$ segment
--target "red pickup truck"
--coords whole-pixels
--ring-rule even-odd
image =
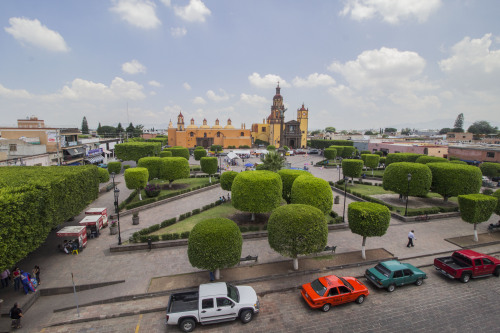
[[[446,257],[436,258],[434,261],[434,267],[444,275],[453,279],[460,279],[463,283],[467,283],[472,278],[482,277],[491,275],[500,276],[500,260],[488,255],[483,254],[470,250],[460,250],[453,253],[452,257]]]

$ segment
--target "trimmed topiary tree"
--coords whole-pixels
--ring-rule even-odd
[[[108,170],[102,168],[98,168],[99,182],[100,183],[104,183],[109,181],[110,179],[110,175],[108,171]]]
[[[344,146],[341,153],[338,152],[338,156],[339,155],[343,158],[352,158],[355,154],[356,150],[356,148],[352,146]],[[338,149],[337,147],[336,149]],[[354,152],[354,155],[353,154]]]
[[[324,150],[324,157],[329,160],[335,160],[337,156],[337,150],[334,148],[328,148]]]
[[[384,190],[389,190],[405,196],[425,196],[428,192],[431,186],[432,176],[430,169],[426,165],[417,163],[405,162],[396,162],[398,163],[393,163],[386,168],[383,177],[383,186]],[[408,187],[408,174],[411,174],[411,180]]]
[[[233,182],[234,179],[239,173],[235,171],[227,171],[223,173],[222,173],[220,177],[220,182],[222,190],[231,191],[231,189]]]
[[[161,151],[159,154],[159,157],[163,158],[164,157],[172,157],[172,153],[173,152],[169,151],[163,150],[165,151]]]
[[[188,242],[188,257],[190,262],[193,267],[215,271],[215,278],[220,279],[220,269],[234,266],[239,263],[241,257],[242,247],[242,237],[241,232],[235,222],[225,218],[213,218],[204,220],[196,224],[189,235]]]
[[[189,151],[187,148],[181,147],[172,147],[170,148],[166,148],[166,151],[170,151],[172,153],[172,157],[182,157],[186,159],[187,160],[189,160],[190,154],[189,156]]]
[[[328,233],[328,229],[325,216],[322,211],[309,205],[295,204],[277,207],[270,216],[267,227],[269,244],[272,249],[284,256],[293,258],[293,266],[294,270],[298,270],[298,255],[306,255],[323,251],[327,243]]]
[[[483,162],[480,166],[480,169],[483,175],[490,178],[500,176],[500,163],[487,162]]]
[[[465,161],[457,160],[450,160],[449,162],[451,163],[464,165],[468,165]]]
[[[345,159],[343,160],[342,161],[342,169],[344,177],[349,177],[353,180],[354,177],[361,177],[362,172],[363,168],[363,162],[362,160],[350,159]]]
[[[206,150],[202,149],[195,149],[194,152],[194,159],[198,161],[202,158],[207,156],[207,154]]]
[[[223,149],[222,145],[212,145],[210,148],[210,150],[216,153],[222,152],[223,150]]]
[[[117,158],[124,161],[128,161],[132,160],[137,162],[141,157],[157,156],[161,150],[161,143],[157,142],[126,142],[128,143],[115,144],[115,153]]]
[[[160,178],[164,179],[169,181],[169,188],[171,188],[172,182],[176,180],[185,178],[189,178],[190,174],[190,169],[188,161],[183,157],[167,157],[162,159],[162,164],[160,170]]]
[[[107,167],[108,171],[110,174],[114,172],[115,174],[119,174],[121,172],[122,166],[121,162],[117,161],[113,161],[115,162],[108,162]]]
[[[392,163],[403,162],[416,162],[416,160],[420,157],[425,155],[414,153],[391,153],[387,155],[385,165],[386,163],[386,167]]]
[[[467,195],[459,195],[458,198],[459,207],[462,220],[469,223],[474,224],[474,241],[477,242],[478,240],[477,230],[476,228],[478,223],[481,223],[486,221],[490,218],[496,207],[498,203],[498,199],[492,196],[481,194],[469,194]]]
[[[268,145],[266,149],[269,151],[275,151],[276,149],[277,148],[273,145]]]
[[[432,183],[431,187],[432,191],[438,193],[443,196],[445,202],[451,197],[461,195],[479,193],[482,183],[482,174],[478,167],[453,163],[429,163],[425,165],[432,171]]]
[[[306,204],[318,208],[325,214],[330,213],[333,205],[333,195],[332,190],[328,182],[320,178],[308,176],[301,176],[296,178],[292,185],[291,194],[291,204]]]
[[[234,178],[232,188],[232,202],[234,207],[240,211],[251,212],[252,214],[251,220],[253,221],[255,217],[254,213],[262,213],[271,211],[280,205],[282,198],[282,183],[281,178],[277,173],[269,171],[246,171],[240,173]]]
[[[139,160],[137,166],[142,167],[148,169],[148,172],[149,176],[148,180],[151,180],[156,178],[160,178],[160,171],[162,163],[162,159],[159,157],[144,157],[140,159]]]
[[[496,198],[497,198],[498,202],[494,212],[496,212],[494,213],[500,216],[500,189],[497,190],[491,195]]]
[[[364,156],[364,165],[367,167],[372,169],[372,177],[373,175],[373,169],[377,168],[379,164],[380,156],[376,154],[362,154],[362,159]]]
[[[414,162],[423,164],[432,163],[438,163],[443,162],[445,163],[450,162],[445,158],[441,157],[429,156],[421,156],[417,158],[418,159]]]
[[[366,260],[365,250],[366,238],[368,237],[383,236],[386,232],[389,226],[390,220],[390,211],[386,206],[375,203],[365,202],[354,202],[348,205],[348,219],[349,227],[353,233],[363,236],[362,247],[362,258]]]
[[[200,165],[203,172],[209,174],[209,183],[211,183],[211,175],[215,174],[217,171],[218,161],[216,157],[202,157],[200,161]]]
[[[280,175],[282,182],[283,187],[282,194],[283,199],[285,199],[287,203],[291,203],[291,198],[292,186],[296,178],[302,176],[311,176],[312,178],[312,174],[304,170],[284,169],[283,169],[276,172]]]
[[[139,194],[139,199],[142,200],[141,191],[146,185],[148,181],[148,169],[140,167],[135,167],[137,168],[132,168],[125,170],[124,176],[127,188],[129,189],[138,190]]]

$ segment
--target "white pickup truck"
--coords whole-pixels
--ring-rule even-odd
[[[201,284],[198,291],[171,294],[166,313],[166,324],[171,325],[178,325],[183,332],[189,332],[193,331],[198,323],[203,325],[233,320],[239,318],[245,324],[251,321],[254,315],[259,312],[260,304],[255,290],[249,286],[234,286],[228,283],[220,282],[221,283]]]

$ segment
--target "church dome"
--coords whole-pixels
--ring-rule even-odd
[[[216,129],[222,129],[222,126],[220,126],[218,118],[217,120],[216,118],[215,125],[211,128]]]
[[[207,122],[206,117],[203,121],[203,125],[199,127],[201,128],[199,129],[207,129],[211,128],[207,125]]]
[[[192,118],[190,122],[190,125],[185,128],[189,129],[194,129],[198,128],[194,123],[194,119]]]

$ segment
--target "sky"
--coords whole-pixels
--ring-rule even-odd
[[[51,127],[81,127],[83,116],[92,129],[99,125],[140,124],[147,128],[167,128],[170,120],[175,124],[181,110],[187,124],[192,117],[199,127],[205,117],[211,126],[217,118],[224,127],[229,117],[235,127],[260,123],[268,116],[278,81],[287,111],[285,121],[293,120],[302,104],[309,109],[309,130],[332,126],[339,130],[363,130],[389,127],[429,129],[452,127],[458,114],[463,113],[465,129],[475,121],[485,120],[500,128],[500,0],[337,0],[101,0],[71,1],[49,0],[1,0],[0,5],[0,126],[16,126],[18,120],[35,115]]]

